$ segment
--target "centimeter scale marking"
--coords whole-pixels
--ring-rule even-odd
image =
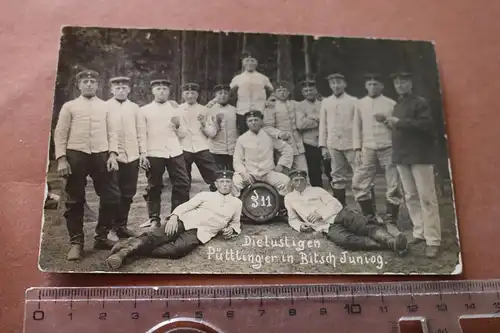
[[[64,332],[180,332],[303,333],[313,332],[344,333],[399,333],[405,326],[418,324],[422,333],[460,333],[481,333],[476,322],[483,317],[488,318],[489,333],[500,333],[500,280],[454,281],[354,284],[231,286],[126,287],[66,288],[31,288],[26,291],[25,316],[25,333]],[[467,331],[466,325],[473,325],[474,331]]]

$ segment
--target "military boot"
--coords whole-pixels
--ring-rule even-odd
[[[82,244],[72,244],[70,249],[67,255],[67,260],[70,261],[76,261],[81,259],[82,258],[83,246]]]
[[[131,199],[126,198],[122,198],[120,205],[119,213],[115,221],[113,228],[118,238],[122,239],[123,238],[135,237],[139,235],[127,227],[128,221],[128,217],[130,209],[131,203]]]
[[[95,230],[94,245],[94,249],[111,249],[116,243],[108,239],[108,235],[111,228],[112,223],[115,218],[118,207],[118,205],[113,203],[100,203],[99,209],[98,220],[97,225]]]
[[[399,213],[399,205],[393,204],[388,202],[386,205],[386,214],[388,222],[392,224],[397,225]]]
[[[346,204],[346,190],[344,189],[336,189],[332,187],[333,192],[333,196],[341,203],[344,208]]]
[[[137,252],[144,243],[144,241],[139,238],[129,238],[129,239],[119,242],[111,249],[111,253],[105,260],[107,266],[111,269],[118,269],[122,265],[125,258]]]
[[[149,218],[152,226],[156,227],[160,227],[161,223],[160,215],[161,207],[161,202],[159,201],[147,201],[147,206]]]
[[[378,228],[372,236],[372,238],[381,243],[386,245],[389,248],[400,256],[402,256],[406,254],[408,250],[408,242],[405,236],[401,232],[396,236],[390,235],[385,228]]]
[[[372,199],[368,199],[366,200],[359,200],[358,203],[361,209],[362,213],[367,219],[371,220],[375,220],[375,214],[374,207]]]

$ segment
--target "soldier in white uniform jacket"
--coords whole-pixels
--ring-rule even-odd
[[[198,168],[203,179],[209,185],[211,191],[216,191],[215,182],[215,175],[216,167],[214,159],[209,150],[209,137],[213,137],[217,132],[213,117],[209,113],[209,109],[202,105],[198,104],[197,100],[199,95],[199,85],[195,83],[188,83],[182,86],[182,95],[184,102],[177,109],[181,118],[185,131],[185,135],[179,138],[183,151],[187,173],[191,184],[191,180],[192,164],[195,163]]]
[[[237,126],[240,135],[248,130],[244,115],[251,110],[259,110],[263,113],[267,98],[271,95],[273,88],[269,78],[256,70],[258,63],[255,54],[256,53],[249,49],[242,52],[242,62],[243,72],[235,76],[230,83],[231,95],[237,95],[237,101],[236,105],[237,109]]]
[[[391,250],[400,255],[406,254],[408,242],[404,235],[400,233],[396,236],[391,235],[383,224],[379,224],[374,220],[367,219],[364,215],[346,208],[336,199],[321,187],[307,186],[307,172],[300,170],[294,170],[289,174],[294,190],[285,196],[285,206],[287,210],[290,226],[295,230],[301,232],[320,232],[325,234],[327,238],[346,250]]]
[[[65,190],[67,196],[65,216],[71,245],[67,258],[69,260],[77,260],[81,259],[84,241],[83,222],[86,181],[88,174],[92,178],[95,190],[100,199],[98,222],[95,231],[94,247],[100,249],[109,249],[115,244],[107,239],[110,228],[120,201],[120,194],[117,182],[117,176],[118,164],[117,160],[118,146],[117,132],[115,122],[111,119],[108,105],[96,96],[99,74],[94,71],[84,71],[77,74],[76,77],[81,95],[75,99],[67,102],[62,106],[54,133],[55,153],[58,164],[58,175],[67,178]]]
[[[126,238],[135,236],[134,232],[127,228],[128,218],[130,207],[137,190],[137,185],[140,165],[146,168],[150,167],[146,155],[147,150],[146,137],[146,131],[143,119],[140,115],[140,109],[138,105],[127,98],[131,90],[130,85],[130,78],[122,76],[110,78],[111,90],[113,98],[109,99],[106,103],[116,124],[118,136],[118,183],[121,195],[120,207],[112,226],[118,238]]]
[[[280,140],[271,138],[266,132],[262,130],[263,120],[263,113],[257,110],[247,112],[245,116],[249,130],[237,139],[233,163],[236,172],[233,178],[233,194],[237,197],[239,197],[243,188],[254,183],[256,181],[263,181],[275,187],[280,195],[284,196],[288,191],[289,178],[284,173],[288,172],[293,162],[293,149],[286,143]],[[276,166],[274,162],[274,150],[278,151],[281,155]]]
[[[119,268],[126,257],[134,255],[141,255],[160,258],[177,259],[186,256],[199,246],[207,243],[220,232],[227,239],[234,237],[241,233],[240,217],[242,210],[242,202],[237,198],[231,195],[232,180],[233,172],[229,170],[217,170],[216,192],[200,192],[187,202],[177,207],[167,219],[164,227],[151,232],[147,232],[136,238],[131,238],[124,242],[119,243],[111,250],[111,254],[106,260],[108,267],[115,269]]]
[[[151,223],[158,227],[160,225],[161,193],[164,186],[163,181],[163,175],[167,169],[172,185],[171,206],[171,211],[181,204],[189,200],[189,194],[190,184],[182,149],[179,138],[186,135],[186,131],[182,126],[180,117],[177,111],[168,100],[171,83],[168,79],[158,77],[151,81],[152,91],[154,98],[152,102],[142,107],[140,112],[146,126],[147,148],[147,157],[149,162],[149,166],[146,171],[148,183],[144,197],[148,206],[148,213]]]

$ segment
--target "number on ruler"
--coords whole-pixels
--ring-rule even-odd
[[[258,310],[261,317],[262,316],[265,314],[265,310],[264,309],[260,309]]]
[[[476,307],[475,303],[468,303],[470,304],[465,304],[466,311],[467,310],[475,310],[476,308]]]
[[[387,313],[388,311],[388,307],[386,306],[380,306],[379,309],[379,311],[383,313]]]
[[[289,315],[291,316],[295,316],[297,314],[296,309],[292,308],[290,309],[289,310]]]
[[[69,313],[68,315],[70,318],[71,321],[73,318],[73,313]]]
[[[436,305],[436,309],[441,312],[445,312],[449,309],[447,309],[447,304],[443,303],[442,304],[438,304]]]
[[[327,315],[327,309],[325,308],[320,308],[320,315]]]
[[[493,302],[493,306],[496,310],[496,313],[500,313],[500,302],[495,302],[494,304]]]
[[[106,320],[107,318],[107,313],[103,312],[99,314],[99,320]]]
[[[195,317],[196,319],[200,319],[203,318],[203,312],[201,311],[196,311],[195,313]]]
[[[44,320],[44,312],[40,310],[35,310],[33,313],[33,320],[38,321]]]
[[[411,313],[413,312],[417,312],[418,310],[418,305],[414,304],[409,304],[411,305],[407,305],[407,311]]]
[[[226,312],[226,317],[229,318],[234,318],[234,311],[232,310],[230,310]]]
[[[138,312],[134,312],[131,314],[131,318],[134,319],[139,319],[139,314]]]
[[[170,313],[169,312],[165,312],[162,317],[168,319],[170,319]]]
[[[252,203],[252,208],[256,208],[260,206],[263,207],[272,207],[271,202],[271,198],[269,195],[265,196],[259,196],[258,192],[255,190],[254,189],[253,194],[251,197]],[[260,197],[260,201],[259,203],[259,199]]]
[[[348,313],[349,314],[360,314],[362,311],[361,305],[359,304],[346,304],[344,307]]]

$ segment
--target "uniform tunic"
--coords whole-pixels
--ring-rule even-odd
[[[147,150],[146,135],[146,130],[144,121],[140,114],[140,109],[138,105],[128,99],[122,102],[117,101],[114,97],[106,102],[109,109],[116,124],[118,136],[118,154],[117,161],[124,163],[128,163],[138,159],[140,155],[146,155]]]
[[[109,152],[118,153],[118,138],[116,124],[113,120],[107,104],[97,97],[88,98],[81,96],[64,104],[60,112],[54,134],[55,149],[56,159],[65,156],[71,168],[71,173],[67,179],[65,190],[67,197],[65,215],[71,244],[83,244],[84,240],[83,225],[83,217],[87,176],[92,178],[95,190],[100,199],[100,207],[98,221],[96,228],[96,239],[102,240],[107,238],[107,234],[110,229],[116,207],[120,201],[120,193],[117,182],[117,175],[115,171],[108,172],[106,166]]]
[[[355,164],[356,158],[356,154],[354,150],[360,148],[356,146],[353,137],[353,132],[354,118],[357,106],[357,98],[344,93],[338,97],[332,94],[330,97],[326,98],[322,101],[320,112],[319,135],[319,146],[328,148],[331,158],[331,169],[332,185],[334,189],[345,189],[348,181],[349,166],[353,171],[357,168]]]
[[[218,113],[223,113],[223,120],[220,122],[214,121],[216,128],[216,134],[210,138],[210,151],[214,158],[217,168],[221,170],[225,169],[230,170],[234,170],[233,165],[233,156],[238,135],[237,120],[236,108],[229,104],[223,106],[219,104],[215,104],[210,110],[209,114],[215,119]]]
[[[267,97],[266,94],[266,87],[272,90],[272,85],[268,77],[256,71],[251,72],[245,71],[235,76],[230,83],[230,88],[232,89],[236,87],[238,88],[237,110],[237,114],[242,116],[251,109],[256,110],[263,111]]]
[[[287,187],[290,179],[285,175],[274,171],[275,166],[274,159],[274,149],[278,150],[281,154],[277,164],[290,168],[293,162],[293,149],[287,144],[280,140],[273,140],[265,131],[261,130],[256,134],[249,130],[239,137],[236,143],[235,152],[233,159],[235,173],[233,177],[233,194],[238,197],[242,189],[248,185],[243,180],[241,174],[250,174],[257,180],[261,180],[268,183],[276,188],[281,195],[287,194]]]
[[[219,192],[200,192],[187,202],[177,207],[172,213],[177,216],[183,223],[186,230],[197,229],[197,236],[201,243],[206,243],[214,237],[225,227],[232,227],[237,234],[241,233],[240,219],[242,208],[242,201],[230,194],[224,195]]]
[[[399,177],[397,169],[395,165],[392,161],[392,130],[382,122],[376,120],[374,115],[379,114],[387,116],[392,116],[394,107],[397,102],[383,95],[374,98],[367,96],[363,98],[359,101],[354,120],[354,146],[362,148],[361,163],[356,169],[356,172],[353,178],[353,190],[356,200],[361,201],[371,199],[372,194],[371,192],[376,174],[377,162],[384,168],[386,181],[386,199],[389,203],[399,205],[402,201],[401,195],[399,189]]]

